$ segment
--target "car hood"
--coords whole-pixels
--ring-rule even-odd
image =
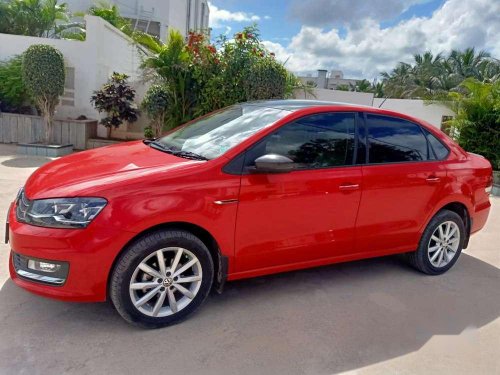
[[[63,197],[95,194],[107,186],[114,185],[125,180],[131,180],[139,178],[143,179],[151,175],[168,171],[179,171],[194,168],[206,162],[177,157],[154,149],[146,145],[141,141],[133,141],[76,153],[61,158],[44,165],[32,174],[25,185],[25,191],[29,199]]]

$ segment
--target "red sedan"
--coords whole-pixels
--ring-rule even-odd
[[[31,176],[11,207],[7,234],[11,245],[10,277],[21,287],[44,296],[73,301],[103,301],[109,298],[124,319],[145,327],[159,327],[177,322],[199,308],[213,287],[221,290],[225,280],[233,280],[365,258],[404,253],[415,268],[429,275],[443,274],[453,266],[468,243],[470,235],[484,227],[490,209],[489,194],[492,184],[492,167],[483,157],[466,152],[440,131],[426,123],[405,115],[369,107],[310,101],[266,101],[231,106],[191,122],[154,141],[138,141],[77,153],[46,164]]]

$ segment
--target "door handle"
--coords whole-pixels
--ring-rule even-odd
[[[426,177],[426,181],[429,183],[438,183],[440,180],[440,178],[435,176],[431,176],[427,178]]]
[[[339,186],[339,190],[344,191],[350,191],[359,189],[359,184],[342,184]]]
[[[225,200],[217,200],[213,202],[214,204],[219,205],[225,205],[238,203],[238,199],[229,199]]]

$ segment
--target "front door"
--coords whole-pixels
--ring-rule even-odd
[[[356,113],[325,113],[305,117],[283,126],[247,151],[244,164],[251,169],[256,158],[266,154],[279,154],[292,159],[296,164],[297,169],[288,173],[276,174],[246,173],[242,176],[235,236],[236,262],[236,272],[244,272],[306,262],[345,255],[353,251],[355,222],[361,193],[361,166],[354,166],[355,135]]]

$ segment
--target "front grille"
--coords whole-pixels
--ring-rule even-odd
[[[16,203],[17,204],[16,213],[16,217],[19,222],[26,222],[26,217],[31,204],[31,201],[27,199],[27,198],[25,193],[23,189],[20,193]]]

